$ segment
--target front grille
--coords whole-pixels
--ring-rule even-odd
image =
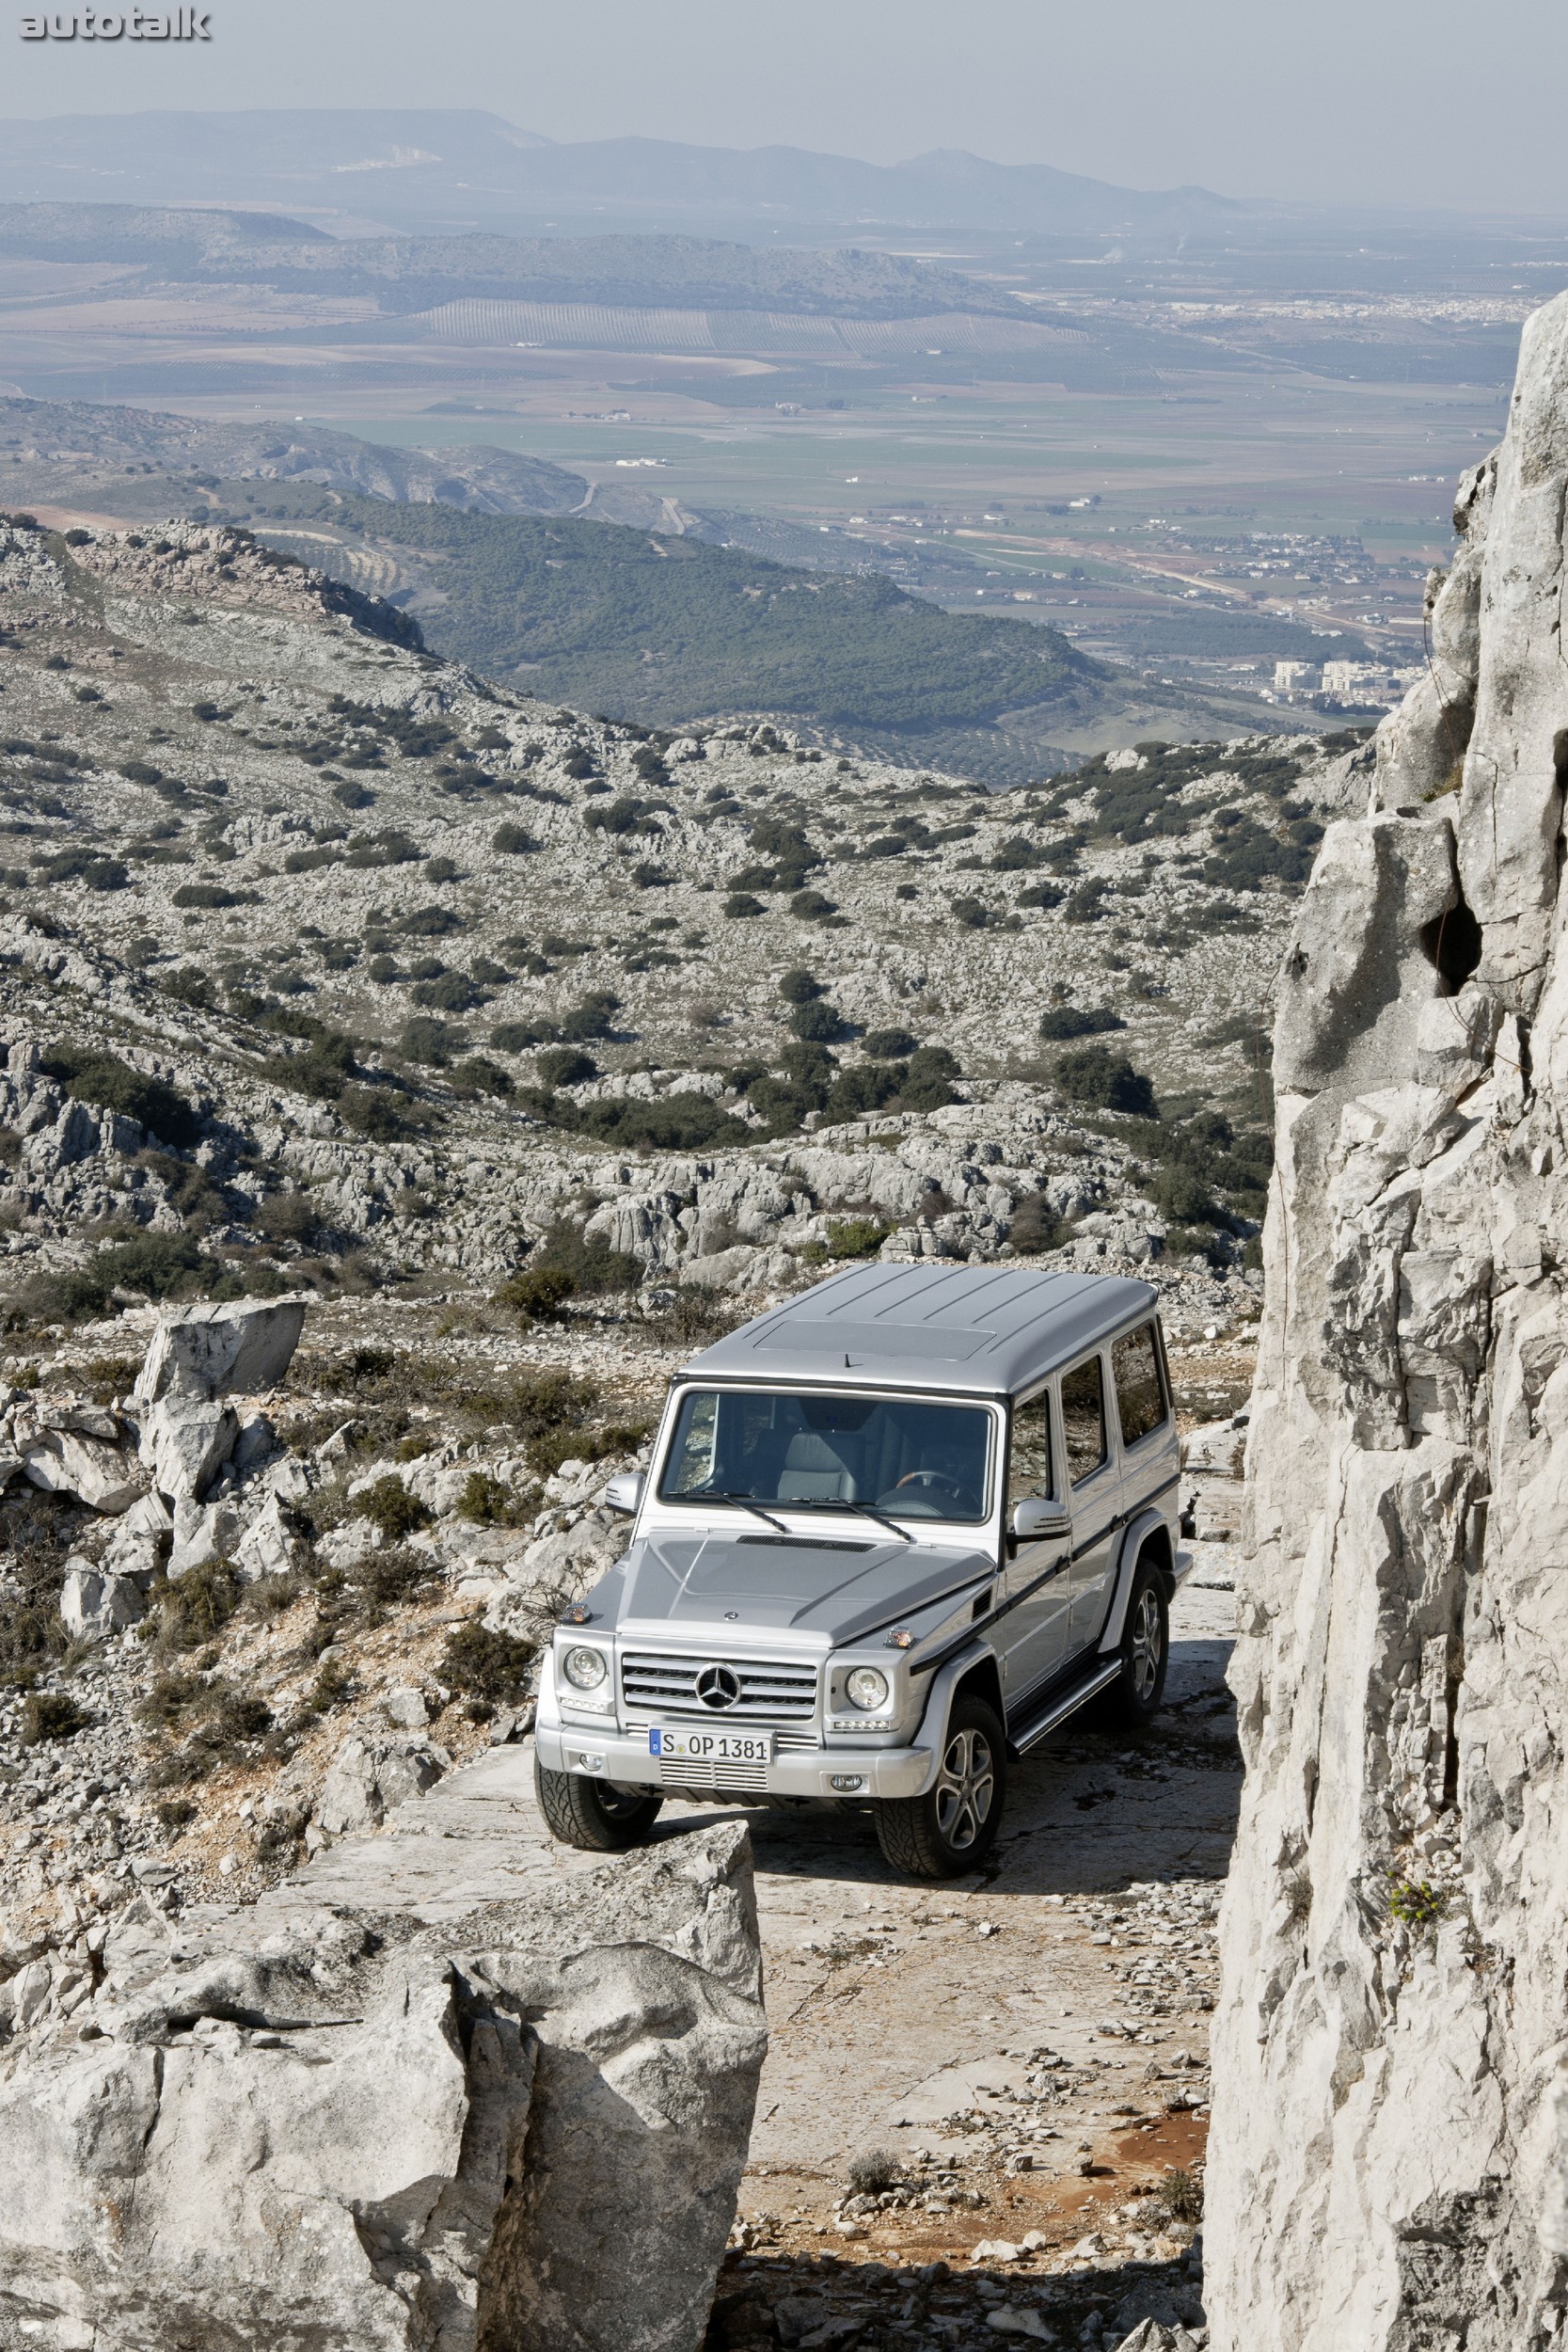
[[[765,1723],[781,1719],[799,1721],[815,1717],[818,1676],[815,1666],[632,1653],[622,1661],[622,1696],[626,1708],[645,1711],[654,1722],[673,1714],[706,1721]],[[734,1704],[722,1708],[706,1708],[697,1693],[698,1677],[707,1667],[725,1665],[739,1682],[739,1694]]]
[[[767,1767],[760,1763],[666,1758],[659,1758],[662,1784],[669,1787],[727,1791],[765,1790],[767,1786]]]

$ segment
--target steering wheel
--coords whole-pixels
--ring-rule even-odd
[[[960,1504],[967,1504],[972,1499],[962,1485],[949,1474],[937,1470],[921,1469],[909,1473],[897,1482],[895,1493],[911,1485],[927,1490],[942,1489]]]

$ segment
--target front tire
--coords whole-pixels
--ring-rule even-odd
[[[1109,1724],[1136,1730],[1146,1724],[1162,1706],[1169,1658],[1168,1607],[1164,1582],[1157,1570],[1143,1561],[1136,1571],[1127,1612],[1120,1648],[1120,1675],[1107,1690],[1101,1703],[1102,1719]]]
[[[909,1800],[882,1800],[874,1808],[878,1836],[884,1857],[896,1871],[914,1879],[938,1880],[958,1876],[978,1867],[993,1845],[1001,1824],[1006,1791],[1006,1757],[1004,1729],[991,1708],[976,1697],[960,1697],[951,1711],[944,1735],[941,1768],[929,1792]]]
[[[559,1772],[544,1768],[535,1757],[535,1790],[546,1822],[556,1838],[580,1851],[602,1852],[626,1851],[646,1841],[664,1803],[660,1793],[641,1788],[618,1786],[582,1773]]]

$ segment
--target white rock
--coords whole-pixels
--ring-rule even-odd
[[[290,1574],[298,1563],[302,1547],[280,1500],[276,1493],[268,1496],[249,1521],[230,1554],[240,1575],[248,1581]]]
[[[391,1736],[363,1728],[352,1732],[339,1748],[324,1780],[315,1817],[321,1828],[333,1837],[380,1829],[388,1814],[434,1786],[451,1766],[448,1752],[417,1736]]]
[[[390,1724],[402,1729],[421,1730],[427,1726],[430,1718],[422,1692],[415,1686],[401,1686],[388,1691],[381,1701],[382,1709]]]
[[[231,1559],[239,1541],[241,1523],[239,1514],[231,1502],[223,1500],[204,1506],[186,1496],[176,1502],[173,1511],[173,1536],[167,1563],[167,1574],[175,1580],[217,1559]]]
[[[286,1372],[303,1329],[306,1307],[300,1300],[263,1302],[243,1301],[191,1309],[159,1323],[135,1385],[134,1395],[145,1406],[172,1396],[204,1401],[222,1395],[262,1392],[277,1386]]]
[[[120,1446],[66,1430],[41,1431],[24,1450],[24,1468],[28,1481],[42,1490],[71,1494],[89,1507],[106,1515],[116,1515],[128,1509],[145,1490],[146,1482],[132,1455]]]
[[[1206,2194],[1205,2291],[1216,2352],[1398,2352],[1416,2344],[1517,2346],[1560,2340],[1560,2270],[1542,2249],[1562,2238],[1568,2156],[1559,2115],[1568,1888],[1568,1305],[1562,1128],[1568,1114],[1568,969],[1560,878],[1568,691],[1560,644],[1568,477],[1568,296],[1528,321],[1504,447],[1460,489],[1467,546],[1436,603],[1442,692],[1416,691],[1380,734],[1373,815],[1330,828],[1284,963],[1275,1040],[1276,1169],[1265,1242],[1266,1295],[1248,1439],[1245,1551],[1237,1584],[1241,1635],[1231,1666],[1247,1771],[1225,1910]],[[1440,1832],[1463,1866],[1432,1898],[1419,1843]],[[1433,964],[1440,949],[1458,996],[1441,995]]]
[[[207,1490],[231,1455],[238,1433],[238,1421],[231,1407],[220,1403],[191,1401],[178,1393],[149,1406],[141,1422],[140,1454],[161,1493],[172,1500],[204,1500]]]
[[[74,1559],[68,1563],[61,1597],[60,1616],[67,1631],[73,1639],[103,1640],[141,1621],[146,1613],[146,1603],[136,1581],[128,1575],[103,1574],[85,1560]]]

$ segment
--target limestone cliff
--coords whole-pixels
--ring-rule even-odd
[[[1277,1018],[1278,1160],[1266,1237],[1267,1298],[1250,1438],[1247,1553],[1235,1667],[1248,1779],[1225,1927],[1207,2258],[1214,2352],[1523,2351],[1566,2341],[1568,2231],[1563,2217],[1568,2070],[1568,965],[1560,887],[1568,686],[1560,642],[1568,460],[1568,295],[1528,323],[1505,441],[1463,485],[1455,514],[1463,549],[1434,596],[1431,675],[1381,729],[1367,816],[1329,829],[1285,960]]]

